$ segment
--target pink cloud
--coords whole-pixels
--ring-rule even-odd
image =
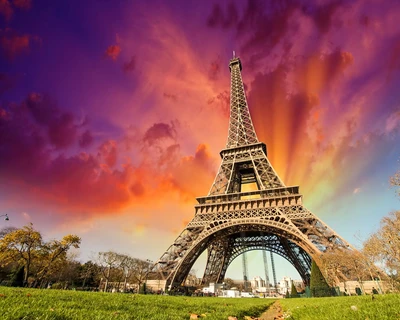
[[[159,162],[160,166],[162,166],[172,162],[173,161],[179,161],[180,144],[172,144],[165,148],[165,150],[163,150],[159,158]]]
[[[116,165],[117,159],[117,146],[115,141],[109,140],[103,143],[99,148],[99,155],[108,167],[113,167]]]
[[[218,110],[223,116],[228,117],[229,117],[230,111],[230,94],[228,90],[219,93],[215,96],[209,99],[208,98],[207,104],[212,105],[213,105],[214,109]]]
[[[86,131],[82,133],[79,139],[79,143],[80,147],[84,148],[89,146],[91,145],[93,141],[93,137],[91,132],[88,130],[86,130]]]
[[[145,142],[149,144],[149,145],[153,145],[155,143],[159,140],[167,138],[171,139],[175,139],[176,135],[176,130],[174,124],[168,125],[170,124],[162,123],[156,123],[148,129],[144,135],[143,140]]]
[[[212,61],[210,65],[208,75],[209,73],[209,77],[211,80],[215,80],[217,79],[219,75],[221,70],[221,66],[222,62],[220,60],[222,59],[217,59],[219,60]]]
[[[207,19],[207,25],[210,27],[215,27],[220,26],[223,28],[228,28],[236,26],[238,22],[239,18],[238,10],[233,2],[230,2],[227,6],[226,10],[226,14],[219,4],[215,4],[214,3],[213,8],[211,13]]]
[[[129,72],[133,72],[135,70],[136,66],[136,60],[134,56],[132,56],[130,60],[128,62],[124,63],[123,67],[123,71],[127,73]]]
[[[163,95],[165,98],[170,99],[174,101],[177,101],[177,96],[176,94],[168,93],[164,92]]]
[[[75,141],[77,133],[77,119],[71,114],[67,112],[62,112],[53,100],[48,96],[41,95],[36,93],[31,93],[25,101],[25,105],[38,124],[47,128],[47,135],[51,144],[58,148],[64,148],[72,145]]]
[[[129,188],[129,181],[133,171],[132,165],[125,165],[121,170],[111,170],[110,168],[116,161],[115,147],[112,142],[105,143],[99,147],[97,151],[100,157],[84,152],[67,156],[61,153],[56,153],[49,148],[50,142],[46,143],[45,130],[41,130],[41,125],[33,121],[29,116],[28,110],[23,105],[14,108],[10,117],[0,119],[0,144],[5,147],[0,149],[0,173],[2,177],[1,184],[6,183],[9,189],[18,188],[20,197],[34,197],[36,203],[40,198],[40,203],[46,203],[61,206],[67,211],[90,213],[94,211],[101,212],[118,211],[122,207],[127,205],[131,199]],[[103,160],[107,167],[103,167]]]
[[[70,146],[74,143],[76,139],[77,131],[76,127],[74,123],[74,117],[68,113],[64,113],[59,117],[52,123],[50,125],[48,129],[49,138],[51,143],[55,146],[59,148],[64,148]]]
[[[210,155],[207,146],[200,144],[194,156],[182,155],[179,145],[175,143],[176,129],[174,124],[156,123],[145,132],[140,139],[133,141],[135,148],[140,150],[142,159],[136,166],[132,165],[129,152],[124,146],[124,139],[120,142],[115,140],[97,141],[98,145],[94,145],[94,140],[86,124],[74,125],[74,134],[68,132],[72,124],[77,123],[76,115],[62,111],[49,97],[32,92],[20,105],[14,104],[0,110],[0,175],[0,187],[7,186],[7,190],[16,196],[11,197],[8,201],[20,201],[21,197],[32,200],[39,207],[43,205],[57,207],[61,220],[64,214],[83,214],[88,217],[97,214],[115,214],[129,207],[142,205],[150,200],[154,202],[154,195],[158,195],[156,202],[163,201],[164,197],[168,199],[175,194],[183,199],[192,201],[195,193],[208,188],[212,180],[210,173],[215,165],[214,160]],[[78,146],[82,147],[82,139],[91,141],[91,152],[76,151]],[[57,145],[65,145],[65,135],[71,147],[67,152],[53,147],[57,138]],[[56,133],[48,133],[53,126],[65,128]],[[188,175],[197,181],[194,184],[188,180]],[[158,145],[155,154],[152,144]],[[157,144],[166,139],[169,143]],[[146,162],[146,157],[156,160]]]
[[[337,10],[343,8],[343,0],[336,0],[322,5],[312,9],[308,12],[306,11],[312,18],[314,20],[315,24],[321,33],[327,33],[331,27],[334,16]]]
[[[77,116],[40,97],[31,96],[16,110],[9,107],[0,112],[0,121],[13,121],[5,125],[13,134],[5,144],[9,150],[0,155],[9,160],[4,168],[13,170],[16,183],[26,184],[26,190],[34,188],[38,199],[69,211],[84,212],[88,215],[95,211],[106,214],[145,205],[158,218],[153,209],[161,202],[166,203],[183,199],[189,203],[197,196],[205,195],[212,183],[219,162],[218,153],[226,141],[229,112],[229,73],[226,60],[222,63],[215,56],[228,42],[217,43],[210,38],[209,48],[214,53],[200,52],[178,23],[160,14],[154,24],[150,14],[145,20],[151,25],[141,33],[135,30],[135,38],[128,30],[123,36],[124,44],[117,38],[107,57],[122,60],[124,72],[138,71],[125,78],[134,84],[125,95],[126,85],[106,93],[117,106],[123,106],[123,112],[105,113],[125,140],[121,140],[110,132],[98,132],[79,121]],[[262,14],[266,9],[261,3],[248,1],[242,17],[234,4],[214,6],[208,20],[209,26],[221,28],[211,36],[224,34],[247,52],[238,51],[242,59],[249,104],[260,140],[267,142],[270,157],[278,172],[287,181],[317,188],[326,181],[333,183],[331,177],[344,168],[341,162],[348,151],[354,152],[346,143],[357,138],[357,125],[364,120],[353,102],[348,106],[341,105],[341,98],[331,88],[337,85],[340,90],[351,73],[362,84],[362,73],[353,66],[362,59],[354,52],[354,45],[337,41],[333,50],[325,37],[336,30],[332,27],[339,16],[337,9],[326,9],[326,13],[313,11],[305,13],[289,1],[282,5],[282,10],[276,18]],[[316,23],[321,23],[321,30],[299,35],[294,32],[297,22],[303,29],[305,21],[314,30]],[[330,19],[325,24],[310,16],[317,14]],[[314,38],[315,47],[308,48],[306,38]],[[257,62],[257,68],[252,70],[248,62]],[[135,52],[140,65],[136,64],[136,57],[130,56],[129,52]],[[170,119],[180,119],[179,127]],[[390,120],[387,128],[392,128],[395,121]],[[326,126],[326,120],[334,122],[333,126]],[[236,29],[240,21],[244,31]],[[31,162],[20,163],[28,156]],[[270,50],[276,50],[276,59],[272,62],[274,54]],[[26,170],[26,175],[19,174],[18,170]],[[7,161],[3,158],[0,162],[2,167]],[[368,59],[360,64],[368,66]],[[360,142],[360,150],[367,145]],[[281,61],[281,50],[286,50]],[[201,30],[198,38],[205,36]],[[299,42],[291,43],[298,36]],[[346,161],[358,159],[354,156]],[[397,63],[395,54],[393,66]],[[340,107],[341,112],[333,112]],[[193,155],[195,146],[199,146]]]
[[[389,116],[386,120],[385,131],[386,133],[390,133],[394,130],[398,128],[400,125],[400,110],[398,110],[389,115]]]

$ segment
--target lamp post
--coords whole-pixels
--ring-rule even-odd
[[[0,215],[0,217],[6,217],[4,219],[5,221],[9,221],[9,218],[7,214],[2,214],[4,215]]]

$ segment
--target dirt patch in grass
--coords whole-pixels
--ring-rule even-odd
[[[280,320],[284,319],[283,316],[283,311],[279,301],[276,301],[257,319],[262,320]]]

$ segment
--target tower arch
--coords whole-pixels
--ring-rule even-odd
[[[211,282],[222,282],[225,276],[227,269],[235,258],[245,252],[253,250],[266,250],[278,254],[291,263],[298,272],[306,284],[309,283],[311,268],[311,253],[317,253],[318,249],[314,247],[300,234],[289,231],[285,223],[275,221],[274,219],[264,220],[255,222],[254,219],[244,219],[240,221],[220,221],[212,223],[209,227],[207,232],[203,232],[185,253],[181,259],[180,263],[176,266],[175,271],[168,283],[174,286],[180,286],[188,275],[193,265],[199,256],[207,249],[208,251],[208,265],[204,273],[202,283],[207,284]]]

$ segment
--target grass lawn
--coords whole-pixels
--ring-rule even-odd
[[[200,319],[206,319],[227,320],[229,316],[242,320],[247,317],[258,317],[276,300],[247,298],[236,299],[231,298],[191,297],[126,294],[54,290],[0,287],[0,320],[37,320],[50,319],[57,320],[78,319],[93,320],[114,319],[118,320],[127,319],[144,319],[148,320],[159,319],[190,319],[191,314],[201,315]],[[321,298],[308,298],[280,299],[284,318],[294,320],[334,320],[338,319],[387,320],[400,320],[400,295],[385,295],[363,296]]]
[[[219,319],[227,320],[229,316],[235,316],[239,319],[244,319],[245,316],[259,316],[275,301],[266,299],[242,298],[243,299],[225,298],[197,297],[169,296],[126,294],[53,290],[54,289],[35,289],[0,287],[0,320],[40,320],[44,319],[65,320],[70,319],[101,320],[114,319],[118,320],[127,319],[144,319],[148,320],[157,319],[189,319],[192,314],[203,315],[204,319]]]
[[[349,319],[354,320],[358,319],[367,320],[400,320],[400,295],[391,294],[389,295],[383,295],[365,296],[361,296],[321,298],[306,298],[284,299],[280,300],[283,310],[285,319],[298,320],[298,319],[305,320],[313,319],[324,320]]]

